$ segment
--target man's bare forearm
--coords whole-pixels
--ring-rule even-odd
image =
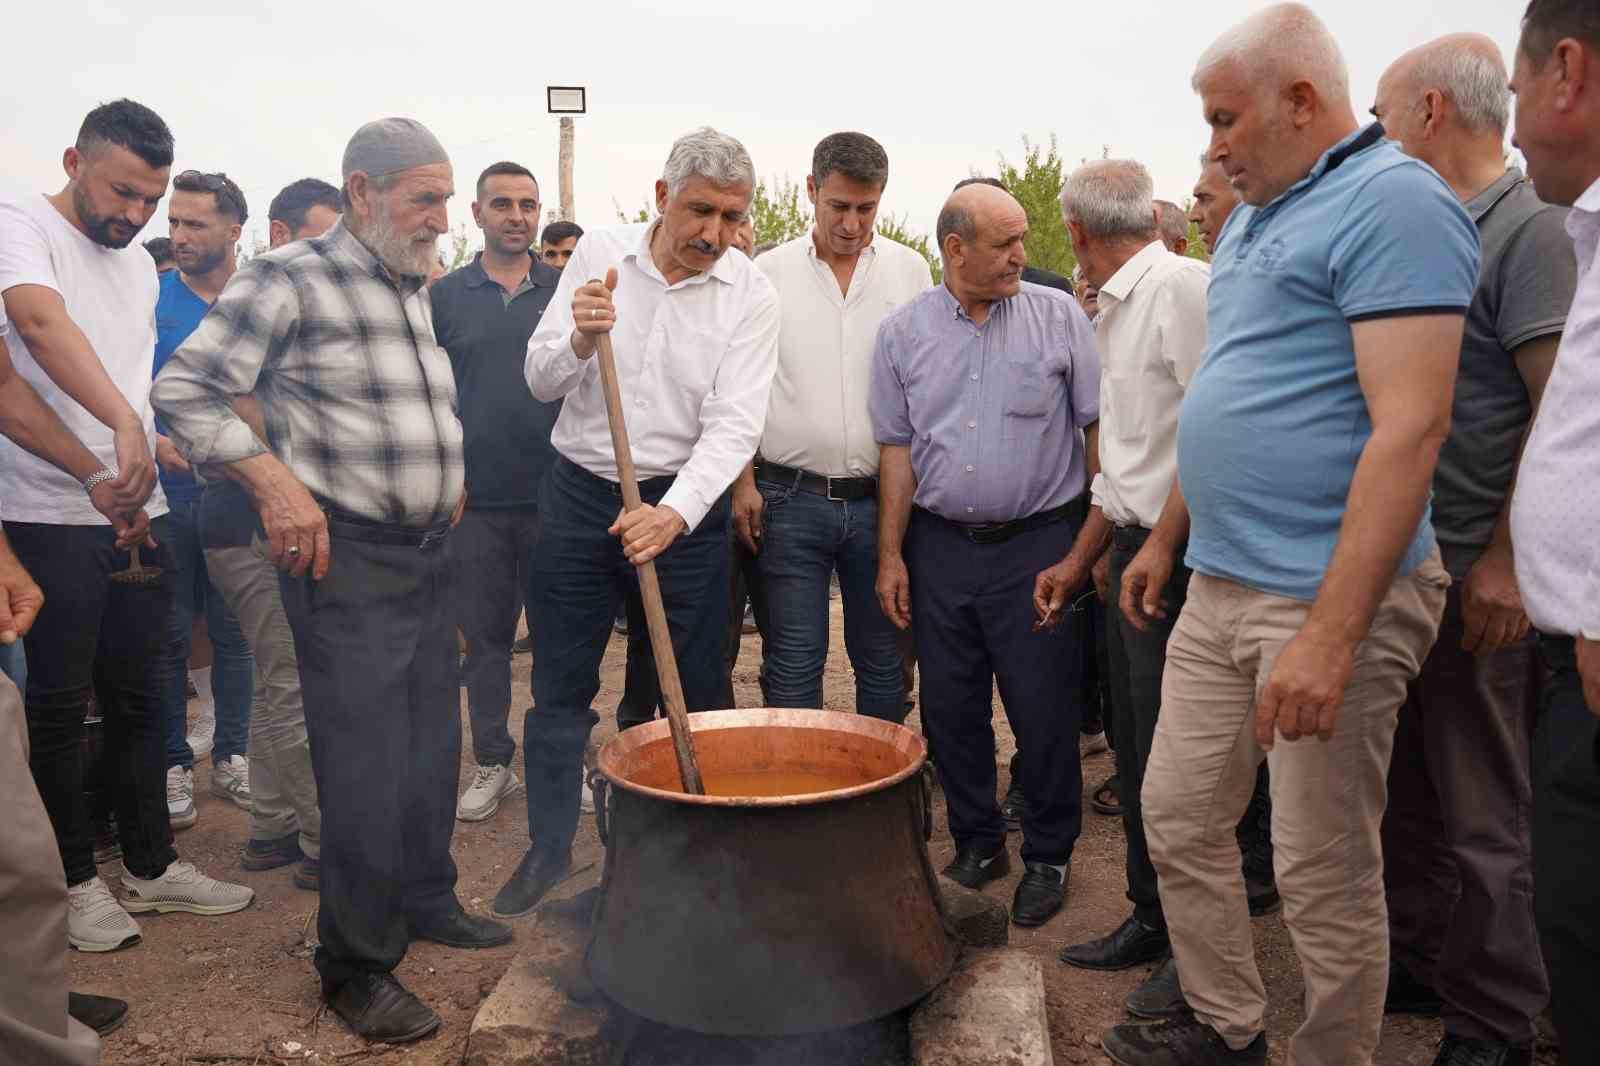
[[[916,485],[911,463],[909,446],[885,446],[880,449],[878,546],[879,558],[896,558],[900,556],[909,519]]]
[[[101,460],[83,444],[62,421],[54,409],[47,405],[27,381],[13,372],[4,372],[4,381],[0,383],[0,433],[25,450],[62,470],[81,483],[105,467]]]
[[[56,385],[100,422],[115,431],[141,427],[144,423],[108,375],[89,341],[67,312],[59,294],[42,286],[24,285],[8,290],[5,300],[7,314],[37,364]]]
[[[239,461],[224,464],[223,470],[229,478],[241,484],[258,505],[264,500],[279,495],[290,486],[299,486],[298,480],[288,468],[270,452],[263,452]]]
[[[1187,541],[1190,530],[1190,516],[1179,482],[1175,479],[1157,522],[1148,539],[1169,551],[1174,552]]]
[[[1446,432],[1431,432],[1423,436],[1376,431],[1364,448],[1356,468],[1334,553],[1304,628],[1353,645],[1366,638],[1377,609],[1394,578],[1398,565],[1415,535],[1430,495],[1433,475]]]

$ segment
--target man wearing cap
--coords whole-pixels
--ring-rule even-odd
[[[465,913],[455,895],[456,868],[449,852],[460,753],[454,624],[445,541],[464,504],[462,436],[451,364],[436,342],[424,284],[448,224],[445,204],[454,191],[450,163],[438,139],[413,119],[390,118],[363,125],[344,151],[343,220],[324,235],[256,256],[234,277],[202,324],[162,370],[152,396],[179,449],[192,465],[218,467],[249,491],[261,516],[269,557],[282,568],[281,590],[298,657],[314,770],[323,812],[317,967],[329,1006],[361,1036],[386,1043],[414,1040],[438,1028],[441,1019],[391,976],[412,937],[473,949],[507,942],[508,928]],[[235,412],[234,399],[253,392],[259,402],[271,451]]]

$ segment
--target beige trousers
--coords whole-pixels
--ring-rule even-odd
[[[1399,707],[1436,638],[1449,581],[1436,551],[1413,573],[1394,580],[1358,653],[1331,741],[1279,739],[1266,754],[1254,740],[1254,708],[1279,652],[1302,626],[1312,605],[1196,573],[1168,648],[1159,718],[1142,793],[1145,827],[1182,986],[1198,1018],[1214,1027],[1230,1046],[1241,1049],[1263,1030],[1266,997],[1256,964],[1234,829],[1248,803],[1262,757],[1270,765],[1276,874],[1287,925],[1304,974],[1306,1018],[1289,1045],[1288,1066],[1362,1066],[1371,1062],[1380,1034],[1388,973],[1388,932],[1379,830],[1387,800],[1386,783]]]
[[[67,927],[67,889],[55,835],[29,769],[27,732],[21,695],[10,680],[0,675],[0,807],[8,822],[0,837],[0,946],[0,1057],[0,1062],[45,1066],[90,1066],[100,1061],[100,1041],[93,1031],[68,1017]]]

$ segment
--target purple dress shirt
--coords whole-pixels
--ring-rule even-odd
[[[1082,429],[1098,420],[1100,366],[1092,326],[1073,298],[1057,290],[1024,282],[1019,293],[994,305],[985,324],[974,324],[945,285],[931,288],[885,318],[878,332],[872,370],[869,407],[878,444],[909,446],[916,481],[914,504],[954,522],[983,523],[1010,521],[1064,504],[1085,492],[1087,486]]]

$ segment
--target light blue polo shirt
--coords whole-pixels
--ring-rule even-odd
[[[1233,212],[1218,241],[1208,298],[1208,345],[1187,391],[1179,418],[1179,478],[1192,520],[1186,563],[1194,570],[1266,592],[1307,601],[1315,599],[1336,543],[1357,461],[1372,431],[1371,421],[1358,379],[1350,324],[1364,319],[1430,312],[1466,313],[1473,296],[1480,259],[1477,228],[1447,185],[1431,168],[1403,154],[1374,123],[1331,148],[1305,178],[1263,208],[1242,205]],[[1399,566],[1401,575],[1419,566],[1434,544],[1430,515],[1426,512]]]

